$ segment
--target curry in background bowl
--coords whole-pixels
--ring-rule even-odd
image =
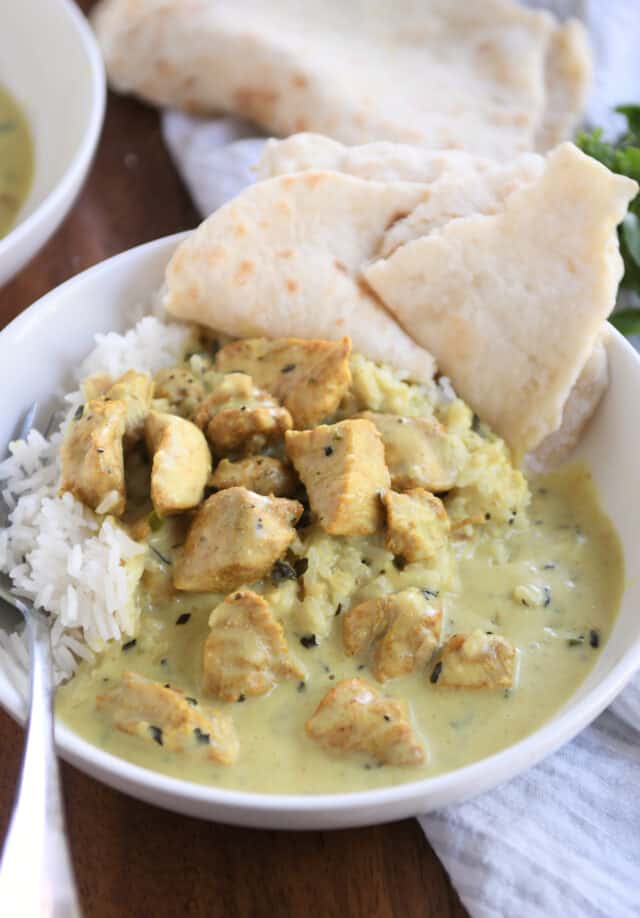
[[[4,236],[12,227],[27,197],[32,183],[34,158],[33,153],[33,142],[27,121],[18,103],[7,90],[0,85],[0,237]]]

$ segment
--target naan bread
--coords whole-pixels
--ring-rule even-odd
[[[353,147],[348,147],[319,135],[301,134],[279,141],[269,140],[257,167],[258,178],[264,178],[316,168],[329,169],[375,181],[408,181],[429,184],[429,190],[423,202],[406,217],[394,223],[385,234],[378,254],[387,257],[400,245],[428,234],[454,219],[479,214],[495,214],[501,210],[507,197],[519,188],[536,180],[544,172],[545,159],[539,154],[523,154],[503,164],[461,151],[431,151],[420,147],[382,142]]]
[[[312,129],[351,144],[385,140],[422,144],[435,149],[458,148],[501,159],[540,146],[540,150],[569,133],[581,113],[588,75],[588,55],[581,25],[559,26],[551,13],[529,10],[509,0],[325,0],[102,0],[92,18],[113,88],[134,93],[158,105],[178,107],[195,113],[232,112],[259,123],[267,132],[282,135]]]
[[[604,324],[593,350],[574,385],[564,406],[561,425],[558,429],[546,437],[527,458],[529,466],[537,471],[547,471],[553,469],[568,457],[577,445],[585,428],[607,387],[609,378],[606,345],[609,334],[608,326]]]
[[[362,275],[416,341],[434,354],[441,370],[450,377],[458,393],[522,456],[559,427],[568,394],[593,351],[602,324],[614,306],[616,291],[623,270],[615,230],[637,190],[636,182],[614,174],[567,143],[550,153],[542,176],[510,194],[497,215],[477,215],[451,221],[440,229],[397,248],[388,259],[379,259],[364,269]]]
[[[428,197],[405,218],[392,225],[385,235],[379,254],[386,257],[400,245],[440,228],[451,219],[479,213],[487,215],[499,212],[509,194],[540,177],[545,167],[545,158],[536,154],[524,154],[503,165],[462,151],[431,151],[420,147],[382,142],[349,147],[316,134],[298,134],[285,140],[268,140],[257,168],[258,177],[263,178],[315,168],[331,169],[370,180],[424,182],[430,186]],[[608,384],[605,325],[565,403],[560,427],[544,439],[529,458],[530,464],[538,470],[550,469],[566,459],[576,445],[583,430],[598,404]]]
[[[319,171],[272,179],[250,187],[207,219],[177,250],[167,269],[165,306],[170,313],[211,327],[234,336],[317,337],[336,340],[348,333],[355,348],[374,360],[385,361],[425,382],[433,377],[434,361],[430,354],[412,340],[360,279],[360,269],[379,249],[386,227],[421,203],[427,189],[422,185],[406,183],[378,183],[329,172]]]

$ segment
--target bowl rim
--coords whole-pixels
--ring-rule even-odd
[[[70,26],[75,30],[79,38],[90,68],[91,98],[90,114],[79,144],[61,177],[32,213],[23,220],[14,225],[7,234],[0,239],[0,260],[14,245],[18,245],[25,239],[41,224],[45,222],[71,192],[78,175],[82,175],[87,170],[95,150],[103,123],[106,105],[106,74],[101,54],[87,19],[73,0],[48,0],[60,6],[68,18]]]
[[[429,797],[436,797],[445,804],[454,799],[458,802],[494,787],[528,769],[572,739],[608,706],[640,667],[640,633],[604,678],[593,686],[584,697],[571,705],[571,697],[554,716],[531,734],[495,753],[465,766],[430,777],[372,789],[326,794],[282,794],[235,790],[165,775],[107,752],[82,737],[57,718],[55,728],[58,750],[63,757],[103,782],[129,794],[173,809],[184,810],[174,802],[180,800],[199,805],[199,810],[191,813],[206,818],[219,818],[234,811],[243,812],[332,816],[405,804],[407,814],[419,815],[422,804],[428,811]],[[167,260],[174,248],[193,231],[186,231],[163,237],[129,249],[100,262],[56,287],[35,302],[0,331],[0,338],[22,329],[54,304],[57,298],[71,286],[93,280],[125,264],[143,262],[154,253],[166,251]],[[610,345],[627,353],[640,369],[640,355],[614,327],[609,326]],[[0,705],[21,724],[25,714],[19,709],[17,695],[12,698],[0,694]],[[353,824],[399,818],[397,809],[387,816],[384,810],[372,819],[354,819]]]

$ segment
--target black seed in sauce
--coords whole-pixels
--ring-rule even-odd
[[[288,373],[292,372],[296,368],[296,364],[292,363],[289,363],[284,366],[281,370],[281,372],[285,374]]]
[[[403,556],[399,555],[395,555],[393,559],[393,564],[399,571],[403,571],[407,565],[407,563]]]
[[[240,694],[237,699],[237,702],[240,703],[246,701],[246,695],[244,694]]]
[[[437,683],[441,673],[443,664],[442,665],[442,661],[438,661],[435,665],[431,673],[430,677],[430,681],[433,685]]]
[[[580,645],[584,643],[584,634],[577,637],[569,638],[567,642],[570,647],[576,646]]]
[[[96,450],[96,452],[100,454],[104,453],[104,448],[97,447]]]
[[[286,561],[278,560],[275,563],[271,571],[271,579],[275,586],[276,585],[285,580],[296,580],[298,576],[294,567]]]
[[[503,697],[506,698],[510,698],[512,693],[512,689],[510,688],[506,688],[503,693]]]
[[[317,638],[315,634],[308,635],[303,635],[300,639],[301,645],[307,649],[318,646]]]
[[[324,448],[324,452],[325,456],[329,456],[333,454],[334,451],[332,446],[327,446]]]
[[[383,716],[385,721],[389,722],[391,721],[391,717],[389,715],[385,714]]]
[[[478,433],[480,429],[481,422],[479,417],[475,412],[473,415],[471,427],[474,432]]]
[[[131,649],[136,646],[138,640],[134,638],[126,642],[122,645],[122,651],[127,651]]]
[[[598,648],[600,643],[600,637],[599,632],[595,629],[591,629],[589,632],[589,641],[590,647],[594,648]]]
[[[294,568],[298,577],[301,577],[306,571],[308,567],[308,558],[300,558],[294,562]]]
[[[169,566],[171,565],[171,560],[158,551],[154,546],[150,546],[152,552],[165,564]]]
[[[168,665],[168,661],[167,658],[162,658],[160,661],[160,665],[164,666]]]
[[[551,588],[548,586],[543,586],[543,593],[544,597],[543,601],[543,605],[545,608],[549,606],[551,602],[552,597]]]
[[[198,703],[197,699],[191,696],[185,696],[185,698],[186,702],[192,706],[196,706],[199,704]]]
[[[256,527],[257,530],[261,530],[265,527],[263,527],[263,522],[261,518],[258,518],[257,522]]]
[[[74,420],[78,420],[83,416],[84,406],[85,405],[79,405],[74,414]]]
[[[423,588],[421,591],[427,599],[432,599],[437,598],[439,594],[439,590],[430,588]]]
[[[170,689],[171,687],[170,683],[165,683],[163,688]]]
[[[177,625],[182,625],[187,624],[191,617],[191,613],[187,612],[180,614],[175,623]]]
[[[365,669],[365,664],[361,664],[356,668],[360,671],[361,671]]]
[[[543,568],[545,570],[551,570],[556,568],[556,563],[551,561],[544,563]]]
[[[302,681],[298,683],[297,688],[297,692],[300,693],[304,692],[306,689],[306,682]]]
[[[335,675],[332,673],[333,674],[329,674],[328,679],[331,681],[335,680]]]
[[[163,746],[163,733],[162,728],[154,725],[149,725],[149,731],[153,739],[158,745]]]
[[[340,615],[342,611],[342,605],[340,602],[337,607],[334,614],[335,616],[336,617]]]
[[[485,520],[487,521],[491,520],[491,513],[487,512],[485,512],[484,517]]]
[[[196,741],[200,744],[206,745],[210,744],[210,734],[204,732],[200,728],[196,727],[194,730],[194,734]]]
[[[365,565],[366,566],[371,566],[371,562],[369,559],[363,558],[361,559],[361,563]]]

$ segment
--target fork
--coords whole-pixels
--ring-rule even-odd
[[[11,581],[7,575],[0,575],[0,598],[20,612],[24,619],[29,641],[31,664],[30,704],[25,748],[18,792],[0,864],[0,915],[28,918],[74,918],[81,915],[66,836],[63,804],[54,738],[53,715],[53,666],[49,624],[44,613],[34,608],[31,603],[14,595]],[[26,414],[17,439],[25,439],[33,424],[37,408],[35,403]]]

